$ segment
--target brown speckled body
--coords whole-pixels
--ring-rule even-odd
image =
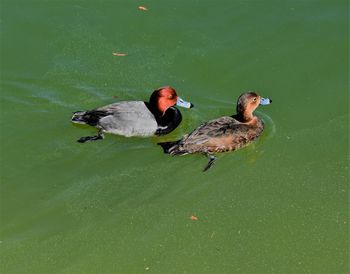
[[[262,133],[264,125],[260,119],[256,117],[248,123],[243,123],[235,119],[234,117],[226,116],[204,123],[188,135],[186,135],[179,141],[177,145],[169,149],[169,153],[173,155],[193,153],[216,153],[236,150],[247,145],[258,137]]]
[[[262,100],[267,100],[262,98],[254,92],[247,92],[240,96],[237,103],[237,114],[232,116],[224,116],[204,123],[197,128],[195,130],[178,141],[172,142],[159,143],[163,148],[165,153],[173,155],[182,155],[196,153],[202,153],[207,155],[211,159],[204,170],[208,170],[216,158],[211,154],[222,152],[233,151],[242,148],[250,143],[260,136],[264,129],[264,125],[261,119],[253,115],[253,112],[258,106]]]

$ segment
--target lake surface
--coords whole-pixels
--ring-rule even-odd
[[[203,1],[7,1],[1,1],[1,117],[1,208],[0,244],[1,256],[0,273],[296,273],[349,273],[349,82],[349,6],[346,0],[322,1]],[[69,121],[73,111],[89,109],[121,100],[147,100],[154,89],[166,85],[175,87],[179,95],[195,104],[195,109],[182,110],[183,121],[180,127],[165,137],[131,138],[109,135],[102,141],[79,145],[76,139],[96,133],[95,128],[74,125]],[[214,167],[206,173],[201,172],[207,161],[201,154],[174,158],[164,154],[155,143],[179,138],[206,120],[233,114],[238,96],[246,90],[256,90],[263,96],[272,98],[274,104],[260,107],[255,113],[265,121],[265,131],[258,141],[246,148],[233,153],[220,154]],[[112,56],[112,52],[127,53],[125,57]],[[147,7],[147,11],[137,10],[140,5]]]

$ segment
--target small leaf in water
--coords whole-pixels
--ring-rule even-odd
[[[143,6],[139,6],[138,9],[143,11],[147,11],[148,9],[147,8]]]
[[[121,53],[113,52],[112,54],[115,56],[119,56],[119,57],[128,55],[125,53]]]

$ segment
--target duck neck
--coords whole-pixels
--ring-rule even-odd
[[[157,107],[157,104],[155,102],[149,101],[151,102],[145,102],[145,104],[150,111],[156,118],[156,119],[161,118],[164,114],[164,113],[160,111]]]
[[[253,112],[244,111],[243,112],[239,112],[235,115],[234,116],[236,119],[237,120],[243,123],[247,123],[253,120],[254,118],[253,114],[251,113]]]

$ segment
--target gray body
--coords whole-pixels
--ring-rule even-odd
[[[128,137],[135,136],[150,136],[154,135],[158,127],[157,122],[153,114],[148,109],[143,101],[126,101],[112,104],[98,109],[99,110],[107,110],[108,112],[112,112],[112,114],[107,116],[100,119],[98,126],[105,132]]]
[[[157,121],[154,116],[147,107],[143,101],[123,101],[121,102],[115,103],[95,109],[91,111],[81,112],[74,114],[72,121],[78,123],[84,123],[92,125],[85,117],[91,113],[91,115],[102,114],[94,126],[103,132],[126,136],[126,137],[137,136],[150,136],[154,135],[158,127]],[[78,118],[83,117],[82,120]]]

